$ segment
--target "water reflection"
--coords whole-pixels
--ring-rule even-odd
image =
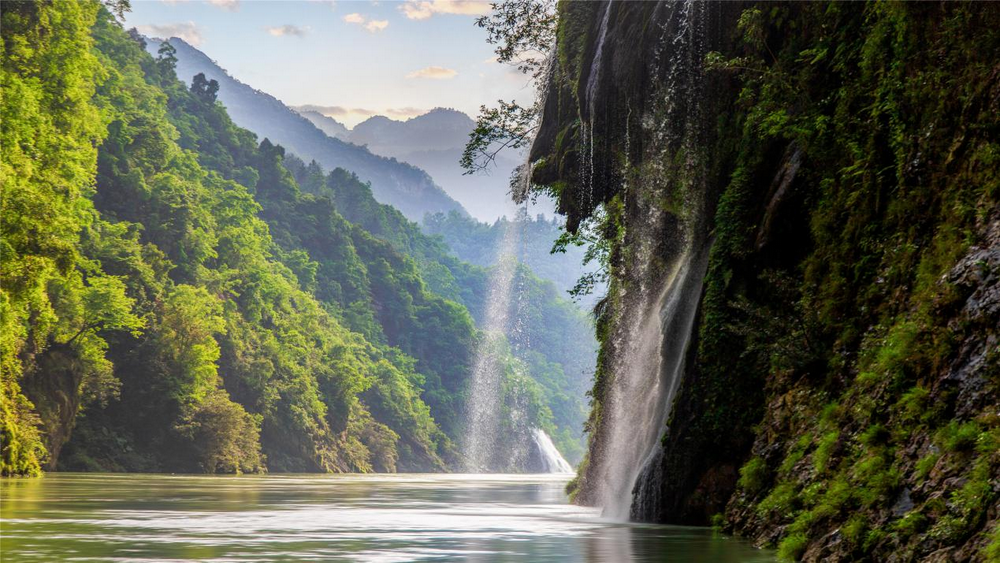
[[[602,520],[596,510],[567,504],[562,491],[566,477],[547,475],[378,475],[227,477],[88,474],[52,474],[36,480],[3,480],[0,488],[1,550],[5,561],[97,560],[106,561],[180,560],[247,561],[302,560],[412,561],[416,560],[511,561],[633,561],[722,562],[773,561],[773,555],[704,529],[624,524]]]

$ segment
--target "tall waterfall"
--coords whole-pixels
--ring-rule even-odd
[[[502,360],[502,347],[505,343],[505,336],[510,326],[511,303],[514,291],[514,282],[517,266],[517,248],[520,238],[520,225],[518,221],[508,221],[498,251],[497,263],[491,273],[484,318],[483,335],[478,347],[473,365],[472,381],[468,405],[469,420],[465,441],[465,450],[468,472],[478,472],[486,470],[491,466],[491,458],[501,442],[501,418],[503,414],[503,387],[505,365]]]
[[[637,479],[657,458],[674,399],[682,378],[708,261],[709,239],[705,233],[706,165],[698,156],[700,124],[700,75],[705,53],[703,35],[707,12],[703,2],[660,2],[656,19],[662,34],[652,53],[655,93],[638,120],[644,142],[641,158],[645,165],[637,172],[601,175],[604,180],[620,177],[628,216],[624,247],[629,249],[623,277],[616,290],[612,333],[604,343],[609,353],[605,369],[608,378],[601,403],[599,426],[595,431],[585,485],[587,502],[603,507],[605,516],[622,520],[629,516]],[[617,114],[603,104],[617,93],[612,68],[618,37],[610,1],[598,13],[599,22],[581,109],[579,144],[581,155],[580,199],[587,201],[594,188],[594,135],[602,135],[606,152],[618,129],[625,129],[625,147],[629,142],[629,122],[616,124]]]

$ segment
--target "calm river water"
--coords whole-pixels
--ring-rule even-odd
[[[774,561],[773,553],[754,550],[747,543],[699,528],[638,525],[604,521],[596,510],[568,504],[563,492],[566,476],[530,475],[383,475],[223,477],[117,474],[49,474],[40,479],[3,480],[0,486],[0,549],[3,561],[84,561],[205,560],[209,561],[338,560],[385,562],[406,561],[649,561],[693,563]]]

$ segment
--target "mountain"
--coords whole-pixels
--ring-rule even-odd
[[[411,219],[419,221],[427,213],[456,211],[464,212],[461,206],[439,187],[425,171],[404,162],[374,154],[367,149],[330,136],[277,99],[232,77],[206,55],[181,39],[174,37],[167,41],[176,49],[176,70],[178,77],[190,84],[193,77],[200,73],[219,82],[218,99],[224,104],[235,123],[257,134],[260,139],[267,138],[306,160],[315,160],[327,169],[340,167],[356,173],[362,180],[371,182],[374,195],[379,201],[393,205]],[[146,49],[155,56],[162,43],[161,39],[149,38]]]
[[[102,3],[94,2],[15,3],[3,9],[4,49],[2,73],[4,92],[2,129],[4,204],[1,212],[4,284],[0,289],[0,476],[37,474],[43,467],[59,470],[233,473],[252,472],[438,471],[465,467],[457,445],[463,440],[471,366],[483,336],[468,306],[431,290],[455,271],[456,297],[483,310],[487,270],[460,262],[395,208],[375,202],[370,186],[340,167],[326,176],[313,161],[301,187],[285,163],[291,159],[282,147],[237,126],[217,99],[218,83],[198,78],[189,87],[178,79],[170,52],[153,59],[139,33],[127,33]],[[541,429],[581,454],[582,384],[588,377],[527,348],[516,358],[517,339],[490,349],[501,367],[499,402],[521,409],[505,438],[511,451],[532,440],[532,429]],[[584,356],[551,342],[582,342],[590,325],[548,285],[524,276],[541,308],[528,310],[531,340],[576,362]],[[509,456],[499,456],[505,470],[524,470]],[[407,253],[419,245],[427,250],[417,259]],[[59,34],[45,26],[59,21]]]
[[[301,115],[308,119],[328,136],[345,141],[351,142],[349,138],[350,130],[343,124],[330,117],[316,111],[299,108],[293,108]]]
[[[394,120],[381,115],[373,116],[349,130],[331,118],[310,109],[310,105],[295,108],[320,129],[345,141],[366,147],[374,153],[407,162],[428,172],[440,186],[472,215],[481,221],[491,223],[503,216],[514,217],[520,207],[509,198],[510,177],[516,166],[522,162],[517,154],[502,152],[498,155],[496,166],[486,173],[466,175],[459,164],[464,147],[476,123],[468,115],[454,109],[436,108],[425,114],[403,121]],[[551,215],[554,209],[550,199],[542,197],[530,206],[530,213]]]
[[[475,125],[474,121],[467,115],[457,110],[444,108],[436,108],[424,114],[404,121],[393,120],[383,116],[373,116],[355,126],[350,132],[349,139],[354,143],[361,145],[368,145],[371,150],[379,154],[401,157],[400,155],[423,151],[435,151],[459,148],[463,147]]]

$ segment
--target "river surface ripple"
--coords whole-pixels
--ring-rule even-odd
[[[743,562],[774,561],[774,553],[753,549],[748,543],[701,528],[633,524],[603,520],[598,509],[570,505],[563,491],[568,475],[323,475],[213,476],[51,473],[40,479],[5,479],[0,482],[0,551],[3,561],[338,561],[570,561]]]

